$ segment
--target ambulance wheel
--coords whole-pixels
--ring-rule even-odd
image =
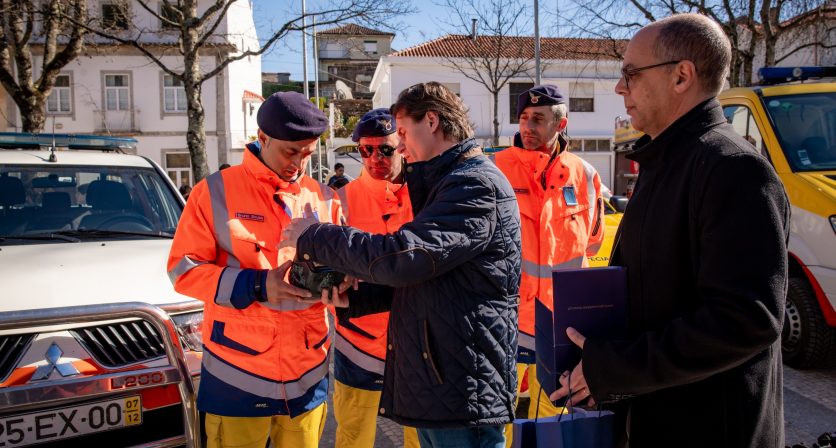
[[[790,278],[786,300],[784,326],[782,332],[782,351],[784,364],[791,367],[801,369],[809,369],[829,366],[836,363],[836,330],[825,322],[822,312],[812,289],[806,280],[798,278]]]

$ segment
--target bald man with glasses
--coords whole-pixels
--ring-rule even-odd
[[[560,379],[562,387],[550,397],[557,400],[572,394],[574,404],[591,396],[595,402],[615,402],[624,421],[614,426],[624,432],[620,445],[696,447],[784,447],[782,391],[781,336],[788,268],[787,247],[790,208],[782,184],[769,162],[730,126],[716,97],[724,86],[731,59],[730,43],[719,24],[700,14],[678,14],[647,25],[631,39],[624,56],[622,76],[616,87],[635,128],[645,133],[627,157],[642,165],[633,196],[619,228],[610,264],[627,267],[630,336],[617,341],[588,338],[570,328],[566,333],[583,351],[582,362]]]

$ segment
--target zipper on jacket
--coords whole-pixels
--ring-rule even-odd
[[[423,320],[423,328],[424,350],[422,355],[425,360],[429,365],[439,385],[444,383],[439,372],[436,366],[430,350],[428,325],[427,320]]]

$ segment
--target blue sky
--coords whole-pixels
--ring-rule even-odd
[[[411,2],[418,13],[403,17],[399,20],[404,26],[397,31],[392,46],[395,50],[401,50],[440,36],[450,32],[450,27],[442,22],[450,15],[445,8],[435,4],[435,0],[423,0],[419,2]],[[292,80],[302,80],[302,38],[298,32],[275,44],[269,52],[262,57],[262,72],[290,72]],[[267,37],[271,31],[290,18],[297,16],[301,10],[301,0],[252,0],[256,27],[260,39]],[[548,23],[553,22],[554,12],[549,10],[557,7],[558,1],[540,0],[541,20],[541,32],[542,36],[553,35],[556,30],[550,30]],[[311,40],[308,43],[309,59],[308,67],[309,77],[313,81],[313,74]],[[307,8],[309,12],[315,9],[316,4],[327,4],[328,0],[307,0]],[[275,7],[280,3],[282,7]],[[533,35],[533,30],[528,35]]]
[[[437,19],[444,13],[444,9],[435,5],[430,1],[425,1],[413,6],[421,12],[403,18],[402,20],[406,25],[403,29],[395,32],[396,36],[393,42],[393,49],[401,50],[447,33],[442,26],[438,24]],[[297,32],[288,36],[284,41],[275,44],[268,54],[262,56],[262,72],[290,72],[292,80],[302,80],[302,42],[301,34]],[[286,6],[280,11],[275,6],[278,2],[274,0],[253,0],[253,7],[256,26],[260,38],[264,38],[270,34],[270,30],[291,16],[292,11],[301,11],[301,0],[292,0],[286,3],[282,2]],[[313,74],[311,40],[308,44],[309,60],[308,64],[309,78],[313,81]],[[312,0],[307,0],[307,8],[311,11]]]

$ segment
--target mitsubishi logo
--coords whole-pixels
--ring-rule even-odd
[[[39,366],[31,378],[33,380],[39,380],[46,379],[52,374],[53,370],[58,370],[62,377],[77,375],[80,373],[70,361],[61,361],[63,353],[56,343],[53,342],[45,354],[46,365]]]

